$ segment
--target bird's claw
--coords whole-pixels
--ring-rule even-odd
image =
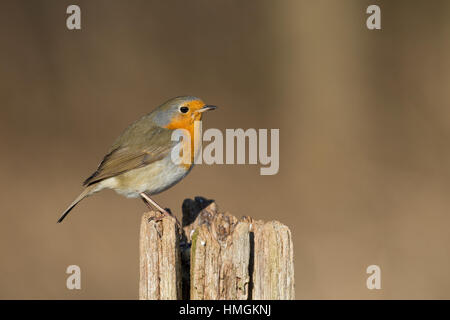
[[[161,214],[160,215],[156,217],[152,217],[148,219],[148,222],[152,221],[156,222],[163,221],[161,220],[165,219],[163,218],[168,216],[174,219],[176,223],[180,230],[182,229],[181,225],[177,218],[172,214],[167,211],[163,211],[163,212],[160,211]]]

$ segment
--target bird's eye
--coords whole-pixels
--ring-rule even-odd
[[[180,112],[183,113],[187,113],[189,110],[189,108],[184,106],[182,107],[180,107]]]

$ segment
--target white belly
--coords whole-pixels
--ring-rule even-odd
[[[139,197],[140,193],[145,192],[149,195],[157,194],[169,188],[178,182],[187,175],[192,167],[188,170],[183,166],[174,165],[169,155],[168,157],[141,168],[135,169],[112,178],[106,179],[100,183],[102,188],[108,188],[113,189],[118,193],[127,197],[132,198]]]

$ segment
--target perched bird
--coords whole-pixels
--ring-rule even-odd
[[[104,189],[113,189],[118,193],[130,198],[141,197],[149,207],[154,206],[164,215],[170,214],[149,197],[171,187],[184,178],[192,169],[196,152],[194,141],[201,134],[193,122],[201,120],[203,112],[216,109],[215,106],[205,104],[201,99],[191,96],[175,97],[164,103],[153,111],[132,124],[118,137],[109,150],[94,173],[84,181],[85,189],[70,205],[58,220],[59,224],[80,201],[89,196]],[[172,141],[172,133],[177,129],[184,129],[189,132],[191,139],[191,161],[183,162],[178,164],[172,160],[171,152],[175,146],[183,141]]]

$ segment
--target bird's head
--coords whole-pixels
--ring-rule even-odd
[[[186,129],[192,126],[195,121],[200,121],[204,112],[216,109],[216,106],[206,105],[201,99],[190,96],[184,96],[171,99],[160,106],[153,112],[154,120],[160,126],[170,129]]]

